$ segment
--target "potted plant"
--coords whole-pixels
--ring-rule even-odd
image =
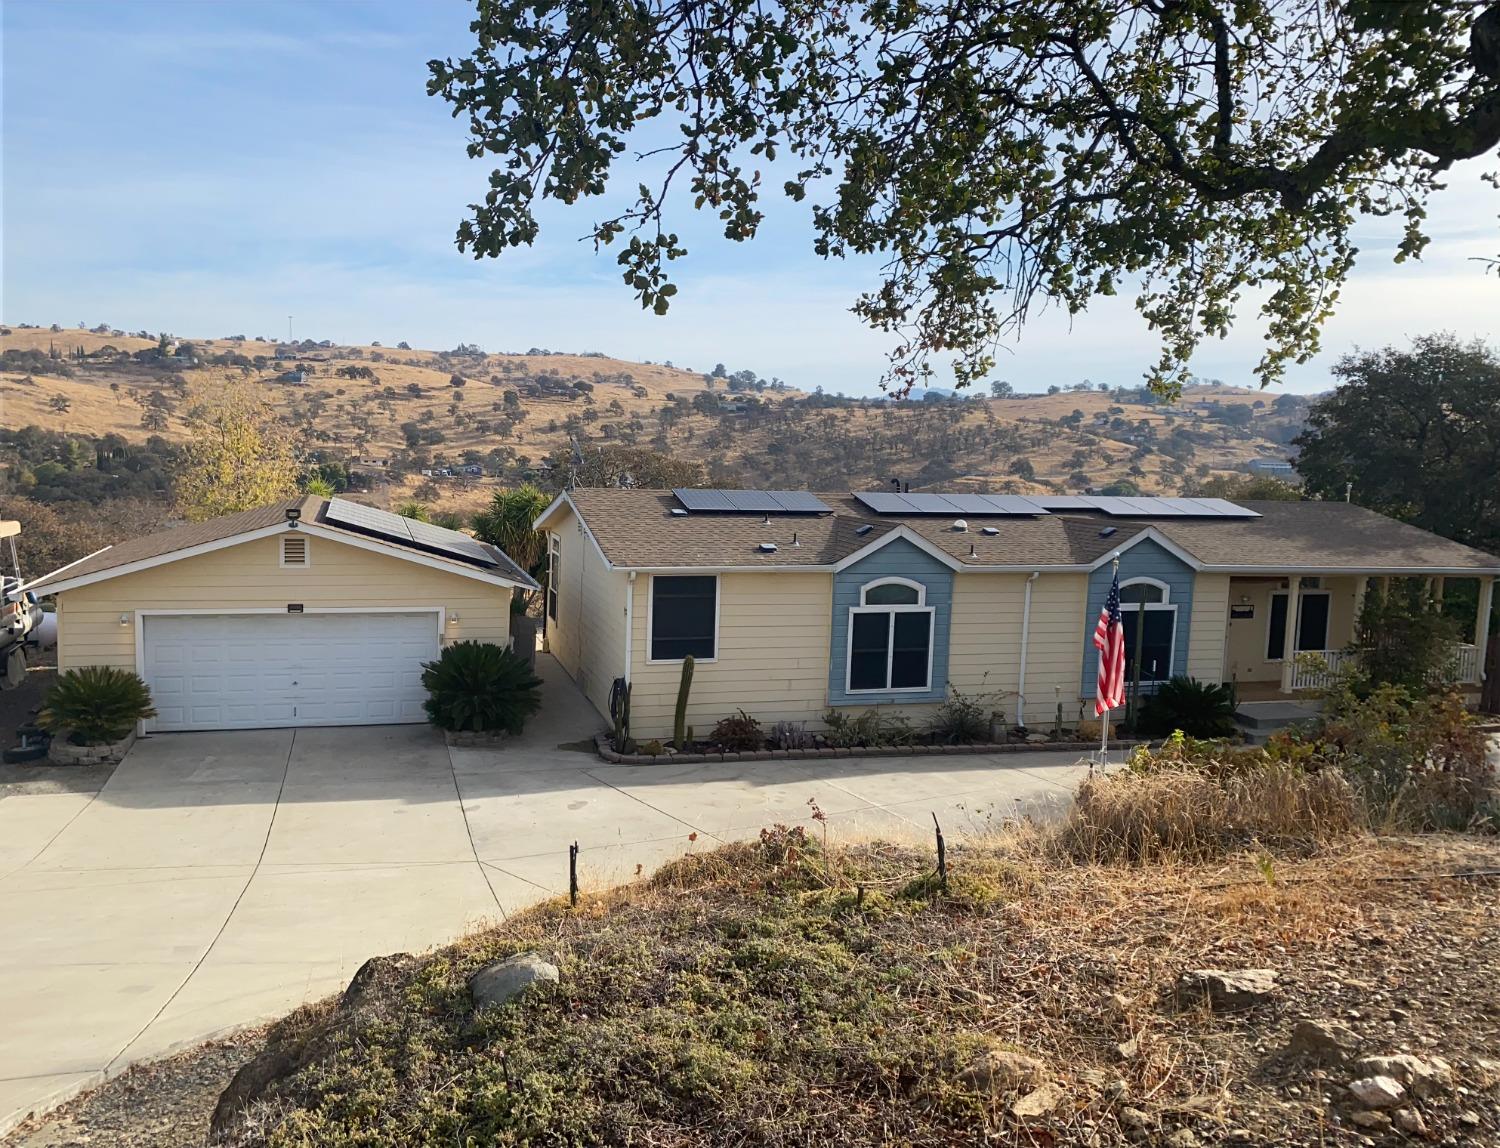
[[[63,672],[50,690],[36,723],[54,735],[48,757],[57,764],[88,764],[120,760],[133,742],[138,722],[156,715],[148,686],[136,673],[109,666],[91,666]]]
[[[460,641],[444,649],[437,660],[424,664],[422,682],[428,693],[425,708],[431,723],[444,730],[450,744],[491,744],[521,732],[527,719],[541,707],[540,680],[521,657],[498,645],[473,641]]]

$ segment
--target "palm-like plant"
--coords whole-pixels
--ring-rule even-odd
[[[1191,737],[1206,739],[1232,736],[1237,728],[1234,719],[1237,701],[1233,685],[1201,681],[1184,676],[1177,676],[1161,684],[1142,706],[1139,724],[1140,731],[1149,735],[1168,734],[1178,730]]]
[[[534,485],[528,483],[514,489],[496,492],[487,508],[474,518],[475,532],[480,539],[498,548],[535,577],[541,574],[546,552],[545,536],[533,527],[535,520],[551,502],[546,493]]]
[[[440,728],[457,731],[520,733],[526,720],[541,707],[540,682],[523,659],[499,645],[463,640],[444,649],[437,660],[424,664],[422,682],[429,694],[424,706],[431,722]]]
[[[90,666],[64,672],[50,690],[36,720],[41,727],[53,733],[71,730],[71,741],[85,745],[109,744],[123,739],[139,721],[156,715],[148,686],[136,673],[108,666]]]

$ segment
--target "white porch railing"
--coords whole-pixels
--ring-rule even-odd
[[[1286,661],[1283,666],[1281,688],[1285,692],[1327,688],[1337,673],[1358,658],[1358,651],[1342,650],[1325,650],[1321,651],[1300,651],[1298,658]],[[1454,646],[1454,681],[1458,683],[1480,683],[1480,650],[1476,645],[1460,643]],[[1322,660],[1322,665],[1307,665],[1303,660],[1310,655]]]

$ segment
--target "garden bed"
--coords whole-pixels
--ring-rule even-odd
[[[595,736],[595,745],[600,758],[614,764],[692,763],[818,759],[855,757],[891,757],[999,754],[1049,750],[1091,752],[1098,748],[1098,740],[1081,741],[1075,740],[1032,742],[977,743],[952,745],[919,744],[837,747],[825,746],[796,749],[766,749],[747,751],[720,751],[697,746],[681,753],[666,747],[661,754],[621,753],[613,749],[609,734],[602,732]],[[1149,742],[1143,740],[1110,741],[1110,750],[1126,750]]]

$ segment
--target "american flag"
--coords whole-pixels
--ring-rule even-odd
[[[1097,684],[1095,713],[1099,715],[1124,704],[1125,655],[1124,633],[1120,605],[1120,592],[1117,571],[1094,632],[1093,644],[1100,651]]]

